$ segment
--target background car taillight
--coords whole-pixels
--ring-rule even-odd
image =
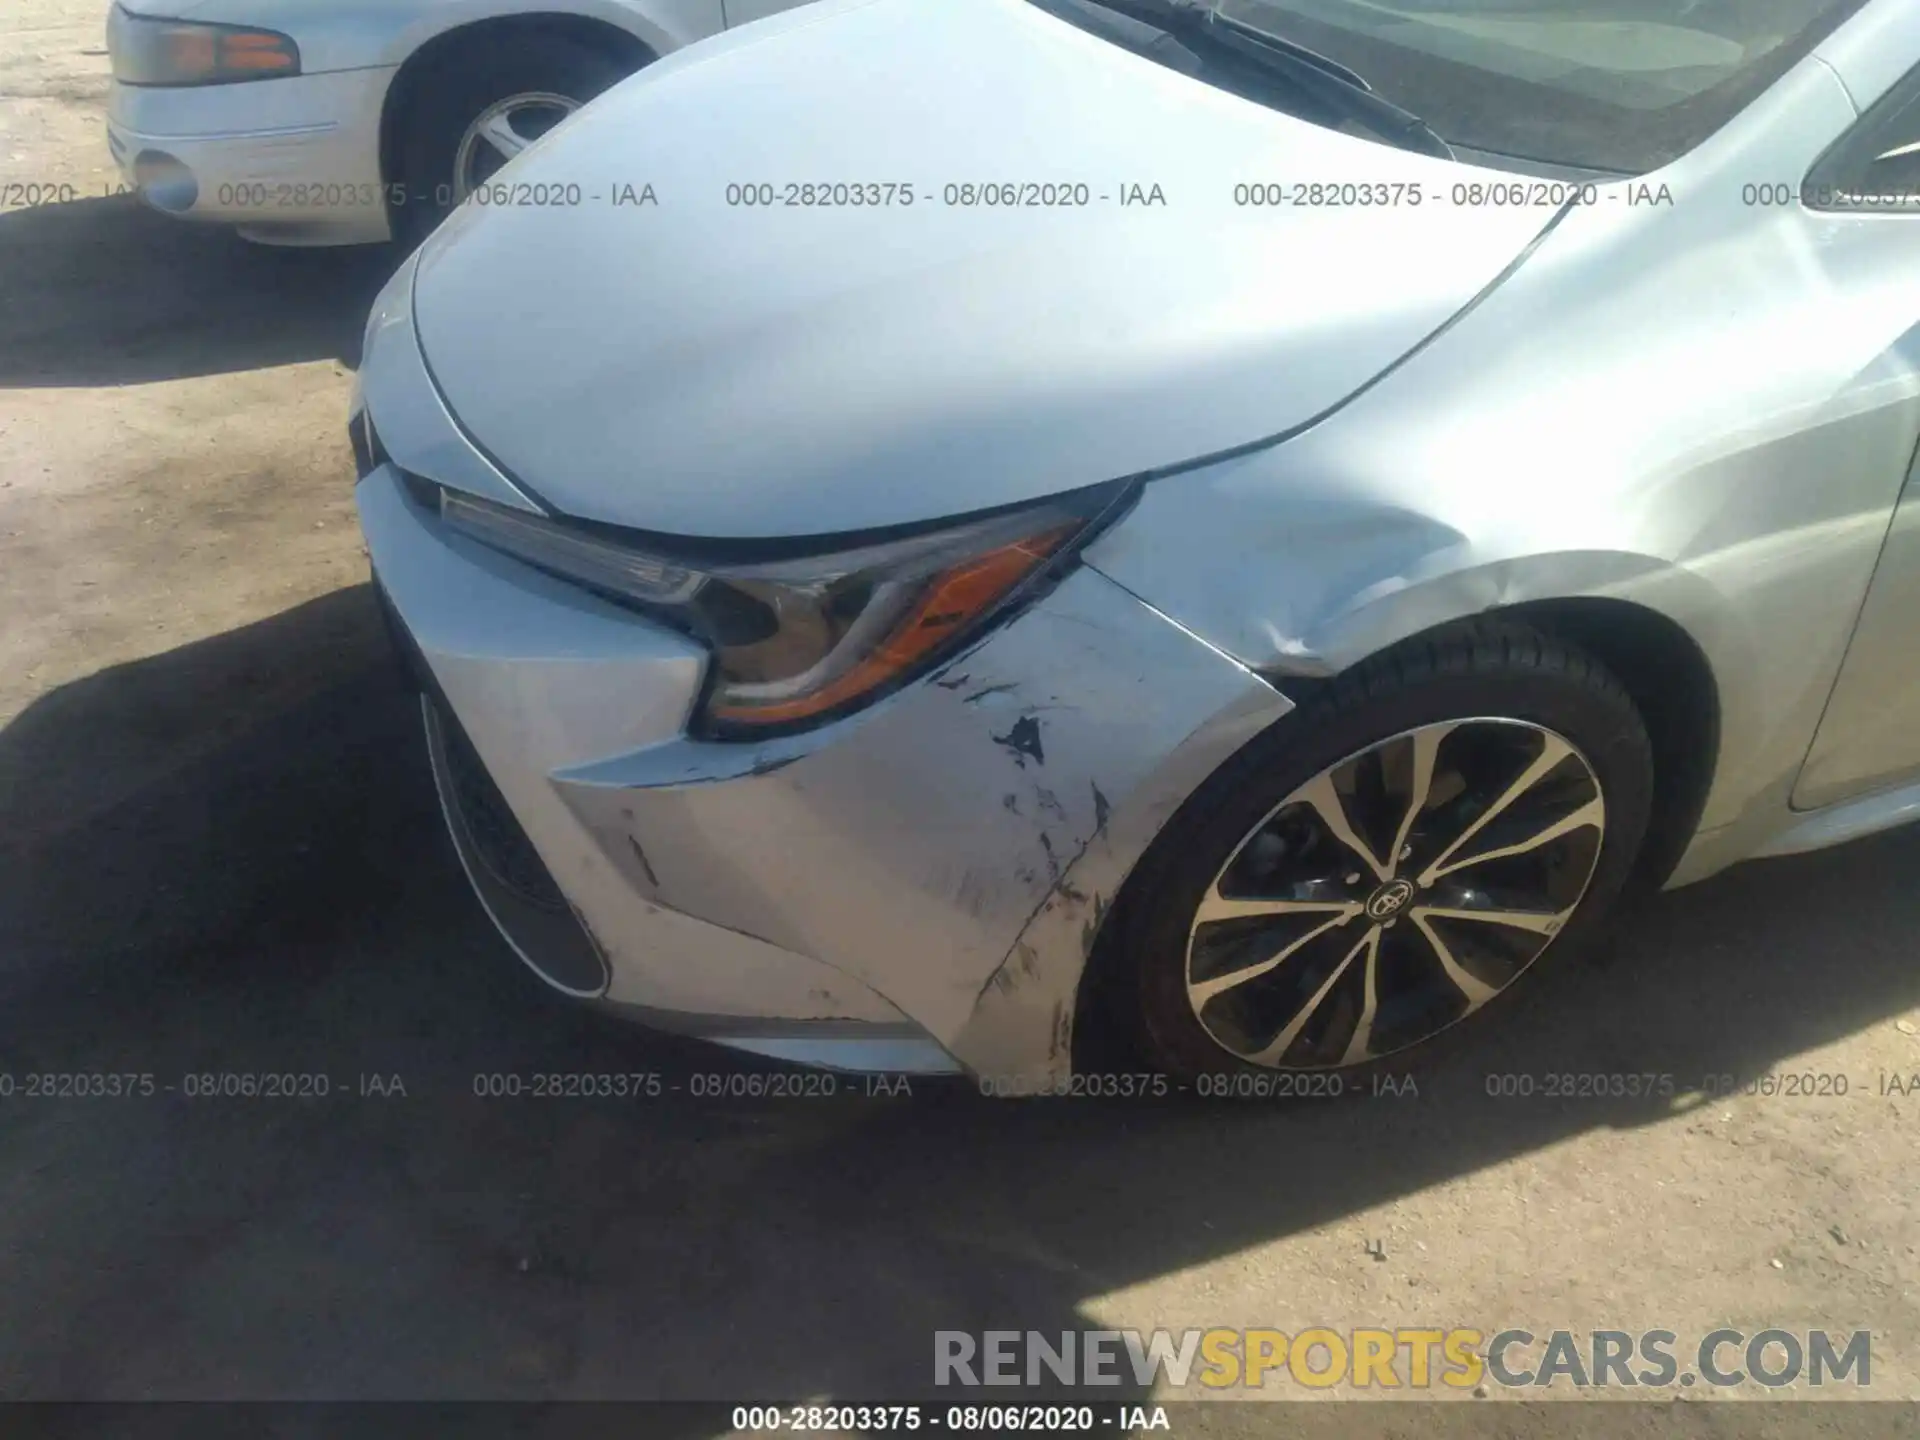
[[[289,35],[252,27],[136,15],[117,5],[108,13],[107,46],[113,78],[122,84],[146,86],[187,86],[232,83],[300,75],[300,50]]]

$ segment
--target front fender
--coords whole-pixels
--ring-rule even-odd
[[[1330,677],[1405,639],[1448,623],[1537,601],[1603,597],[1644,608],[1678,625],[1708,659],[1723,721],[1718,761],[1699,830],[1756,827],[1777,822],[1832,685],[1887,518],[1878,505],[1839,505],[1770,530],[1749,528],[1708,545],[1677,544],[1678,554],[1542,544],[1540,536],[1502,536],[1496,515],[1479,534],[1408,504],[1404,491],[1282,482],[1259,470],[1277,464],[1278,450],[1151,486],[1128,521],[1091,548],[1088,564],[1285,691],[1289,677]],[[1569,515],[1567,540],[1594,528]],[[1739,857],[1734,844],[1716,864]],[[1707,872],[1682,864],[1688,879]]]

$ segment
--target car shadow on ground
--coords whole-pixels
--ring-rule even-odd
[[[225,228],[186,224],[151,211],[127,194],[0,212],[0,387],[99,386],[176,379],[333,358],[356,368],[364,321],[375,295],[402,258],[394,248],[286,249],[252,245]]]
[[[845,1079],[834,1097],[763,1101],[693,1096],[694,1076],[737,1071],[718,1051],[637,1030],[548,998],[493,934],[464,890],[421,766],[417,711],[386,659],[370,594],[364,586],[65,687],[0,729],[0,779],[12,821],[0,845],[0,1050],[10,1071],[152,1075],[152,1096],[14,1107],[1,1135],[0,1394],[16,1398],[683,1398],[904,1397],[929,1393],[934,1330],[1081,1328],[1096,1297],[1314,1227],[1598,1128],[1667,1118],[1670,1102],[1492,1100],[1487,1075],[1614,1071],[1753,1075],[1920,1002],[1911,938],[1920,928],[1920,833],[1896,834],[1826,855],[1754,865],[1653,903],[1627,927],[1610,960],[1543,973],[1524,1015],[1420,1080],[1420,1095],[1305,1105],[984,1101],[967,1084],[914,1082],[912,1095],[873,1099]],[[593,1101],[479,1097],[476,1076],[661,1074],[680,1093]],[[223,1073],[325,1076],[324,1098],[196,1098]],[[178,735],[195,712],[252,711],[191,748]],[[63,807],[53,775],[84,773],[85,801]],[[270,677],[306,666],[312,679],[276,690]]]

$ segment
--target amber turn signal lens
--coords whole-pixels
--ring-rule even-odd
[[[201,77],[214,75],[219,70],[215,31],[179,27],[171,31],[167,36],[171,67],[181,77]]]
[[[281,36],[262,33],[240,32],[222,34],[220,64],[224,71],[237,72],[278,73],[297,69],[297,59]]]
[[[708,713],[714,720],[743,725],[775,725],[805,719],[834,709],[878,689],[910,671],[1008,595],[1018,583],[1031,574],[1081,526],[1070,523],[979,555],[934,575],[889,635],[846,673],[819,689],[795,699],[752,705],[714,704]]]

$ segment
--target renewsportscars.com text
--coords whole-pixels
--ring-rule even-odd
[[[1847,1386],[1864,1389],[1871,1384],[1871,1332],[1716,1329],[1689,1341],[1670,1330],[1556,1330],[1541,1334],[1517,1328],[1489,1332],[1475,1328],[1311,1328],[1292,1333],[1263,1329],[934,1332],[934,1382],[941,1387],[1085,1386],[1198,1387],[1211,1391],[1289,1383],[1313,1389],[1472,1389],[1484,1385],[1512,1390],[1613,1388]]]

